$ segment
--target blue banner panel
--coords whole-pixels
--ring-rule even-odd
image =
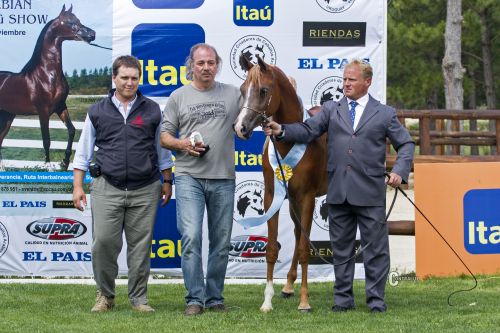
[[[132,54],[137,57],[142,64],[143,68],[143,74],[141,80],[141,92],[146,95],[152,97],[168,97],[176,89],[190,82],[186,77],[186,69],[184,65],[186,58],[189,54],[190,49],[195,43],[205,42],[205,32],[198,24],[141,24],[136,26],[132,32]]]
[[[467,251],[472,254],[496,254],[500,253],[500,211],[499,207],[500,201],[500,189],[478,189],[468,191],[464,196],[464,244]]]
[[[157,269],[170,268],[181,268],[181,236],[177,230],[176,221],[176,202],[173,198],[166,206],[158,208],[155,227],[153,235],[151,254],[151,268]]]
[[[191,9],[200,7],[204,2],[204,0],[133,0],[133,3],[138,7],[142,9]]]
[[[264,132],[260,131],[255,131],[252,136],[249,140],[242,140],[236,137],[235,140],[235,170],[238,172],[249,172],[262,171],[262,158],[263,148],[265,140],[265,136]]]

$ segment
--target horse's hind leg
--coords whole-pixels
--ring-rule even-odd
[[[0,170],[5,170],[1,151],[4,138],[6,137],[9,131],[15,117],[15,115],[2,110],[0,110]]]
[[[65,106],[64,111],[59,114],[58,115],[65,125],[68,131],[68,139],[67,146],[65,152],[65,156],[62,162],[62,168],[63,170],[67,170],[70,162],[70,158],[72,153],[72,146],[75,134],[75,128],[71,121],[67,107]]]

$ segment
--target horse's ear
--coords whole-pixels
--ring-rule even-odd
[[[261,71],[267,71],[268,69],[268,65],[261,59],[259,55],[257,55],[258,63],[259,67],[260,65]]]
[[[65,12],[65,5],[64,3],[61,11],[59,15],[60,15]]]
[[[72,3],[69,9],[68,8],[68,13],[72,13]]]
[[[253,63],[242,53],[240,56],[239,61],[239,63],[242,69],[246,70],[247,72],[253,67]]]

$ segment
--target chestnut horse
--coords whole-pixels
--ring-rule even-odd
[[[310,250],[308,241],[315,204],[315,197],[326,194],[327,186],[326,157],[326,135],[308,144],[303,157],[293,170],[293,175],[288,183],[290,214],[296,226],[300,223],[302,227],[295,227],[295,247],[291,266],[287,276],[287,281],[282,290],[282,295],[286,297],[294,294],[294,283],[297,277],[297,266],[300,262],[302,272],[301,281],[299,310],[303,312],[310,311],[307,279]],[[258,62],[255,66],[242,55],[239,62],[248,72],[247,78],[241,87],[242,99],[242,109],[234,124],[234,130],[240,139],[250,139],[253,129],[262,124],[263,119],[272,116],[273,120],[279,123],[288,123],[299,122],[303,120],[303,110],[295,90],[284,73],[278,67],[264,63],[259,57]],[[260,311],[267,312],[272,310],[272,298],[274,294],[273,281],[273,272],[279,251],[277,239],[279,210],[268,221],[268,243],[266,252],[267,272],[267,284],[265,290],[265,299]],[[264,207],[267,212],[271,204],[274,194],[274,171],[270,165],[267,149],[270,140],[266,140],[263,158],[263,171],[265,187],[264,200]],[[275,142],[275,146],[281,156],[285,157],[294,144],[283,142]],[[301,232],[307,233],[307,239]]]
[[[62,166],[66,171],[72,152],[72,145],[75,134],[75,128],[72,124],[66,104],[66,99],[69,92],[69,87],[62,69],[62,42],[66,40],[84,41],[89,43],[95,39],[95,31],[81,24],[79,19],[72,12],[72,6],[66,11],[64,4],[61,12],[56,18],[48,22],[42,30],[38,38],[32,57],[19,73],[15,73],[3,71],[0,72],[0,164],[2,159],[1,152],[1,147],[16,115],[34,115],[38,114],[39,118],[46,163],[50,163],[49,151],[50,145],[49,120],[52,114],[56,113],[68,129],[68,141]]]

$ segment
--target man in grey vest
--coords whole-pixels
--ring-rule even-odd
[[[124,231],[127,244],[128,286],[128,297],[134,310],[142,312],[151,312],[155,310],[148,304],[147,293],[147,284],[150,268],[150,253],[153,230],[160,196],[164,205],[170,200],[172,189],[172,178],[171,169],[173,165],[170,151],[160,148],[159,139],[162,114],[158,104],[142,95],[138,90],[141,73],[141,63],[133,56],[120,56],[113,63],[112,78],[116,88],[111,90],[108,96],[90,107],[86,118],[73,163],[74,168],[73,201],[76,208],[83,211],[87,203],[83,187],[83,178],[94,156],[94,147],[99,148],[95,154],[96,164],[90,167],[90,173],[94,177],[91,187],[91,200],[93,223],[92,261],[94,276],[97,286],[97,297],[92,312],[104,312],[113,308],[115,295],[115,279],[118,273],[117,259],[122,247],[122,235]],[[163,185],[160,181],[160,169],[163,176]]]
[[[385,312],[387,308],[384,298],[386,279],[390,267],[388,232],[385,220],[386,184],[395,187],[399,186],[403,180],[407,181],[411,168],[415,145],[407,130],[399,123],[394,109],[379,102],[367,93],[372,81],[373,70],[369,64],[360,60],[354,60],[345,66],[343,78],[345,97],[338,101],[328,101],[322,105],[321,112],[302,123],[280,125],[272,121],[264,128],[266,135],[274,135],[279,140],[307,143],[327,132],[328,158],[327,167],[329,182],[326,201],[328,205],[330,238],[333,251],[334,263],[341,263],[353,257],[357,226],[359,226],[362,245],[372,241],[371,245],[363,252],[366,286],[366,302],[372,313]],[[334,305],[331,311],[340,312],[354,309],[353,284],[355,261],[350,259],[345,265],[335,265]],[[386,138],[390,139],[392,145],[397,152],[397,159],[393,168],[386,178],[385,173]]]

